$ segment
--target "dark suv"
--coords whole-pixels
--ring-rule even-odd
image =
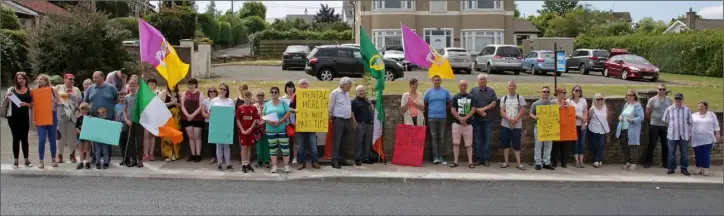
[[[610,54],[607,50],[594,49],[578,49],[573,52],[566,60],[566,74],[570,68],[578,71],[582,74],[588,74],[592,71],[603,72],[605,68],[605,63],[608,59]]]
[[[285,70],[289,68],[303,68],[306,63],[306,57],[310,51],[308,46],[304,45],[292,45],[287,47],[282,57],[282,70]]]
[[[359,48],[349,46],[333,45],[326,45],[316,47],[308,54],[305,70],[307,74],[314,76],[323,81],[330,81],[337,77],[349,76],[350,77],[360,77],[366,72],[363,66]],[[385,66],[385,80],[390,81],[404,77],[403,65],[398,62],[386,59],[383,59]]]

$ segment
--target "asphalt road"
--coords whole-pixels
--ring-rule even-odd
[[[228,66],[219,66],[211,68],[211,72],[215,75],[217,79],[230,80],[278,81],[297,80],[305,77],[311,81],[317,81],[316,77],[309,76],[301,69],[283,71],[280,66],[248,66],[230,65]],[[583,75],[575,70],[558,77],[558,82],[566,83],[589,84],[646,84],[651,82],[635,81],[630,81],[612,78],[601,77],[601,73],[596,72],[592,72],[588,75]],[[544,75],[533,75],[526,73],[515,75],[511,72],[505,72],[502,74],[489,74],[489,82],[506,82],[510,80],[515,80],[519,83],[534,83],[547,82],[552,83],[554,78],[552,74]],[[419,80],[427,80],[427,71],[419,70],[405,72],[405,77],[401,80],[408,80],[413,77]],[[475,81],[479,72],[474,72],[471,74],[456,74],[456,80],[464,79],[470,81]]]
[[[555,215],[567,214],[588,215],[616,214],[665,215],[717,215],[724,211],[721,199],[723,194],[721,190],[614,188],[609,187],[587,188],[525,184],[519,185],[457,183],[453,184],[407,183],[340,183],[318,182],[252,182],[230,181],[140,179],[89,177],[51,177],[2,175],[0,211],[2,215],[78,214],[89,215],[113,214],[134,215],[185,215],[189,214],[218,215],[372,215]]]

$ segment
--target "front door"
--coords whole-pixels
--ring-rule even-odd
[[[430,38],[432,48],[438,51],[439,52],[446,47],[447,41],[447,37],[444,35],[431,35]]]

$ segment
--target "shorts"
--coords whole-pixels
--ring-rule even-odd
[[[501,127],[501,141],[500,146],[502,149],[506,149],[511,147],[511,142],[512,144],[512,148],[516,151],[520,151],[521,147],[521,129],[518,128],[514,129],[510,129],[505,127]]]
[[[253,145],[256,141],[255,136],[252,134],[248,134],[250,135],[240,135],[238,136],[239,142],[241,146],[249,146]]]
[[[185,121],[184,120],[183,125],[184,128],[189,127],[203,128],[205,124],[205,122],[203,121]]]
[[[452,126],[452,136],[453,144],[458,145],[459,145],[461,141],[461,136],[464,140],[466,148],[472,146],[473,138],[473,128],[471,124],[469,124],[466,126],[461,126],[463,125],[457,123],[453,123]]]

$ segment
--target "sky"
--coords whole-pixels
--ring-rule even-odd
[[[667,22],[673,18],[686,13],[690,7],[704,18],[715,19],[723,19],[723,13],[722,1],[581,1],[581,3],[591,4],[594,8],[601,10],[612,10],[618,12],[630,12],[633,20],[636,21],[645,17],[650,17],[656,20],[662,20]],[[337,12],[341,12],[342,0],[338,1],[262,1],[267,7],[267,19],[282,18],[289,14],[303,14],[306,8],[310,14],[314,14],[320,8],[320,4],[327,4],[331,7],[334,7]],[[536,10],[541,8],[543,1],[516,1],[521,14],[526,16],[537,14]],[[215,1],[217,9],[224,11],[231,8],[232,1]],[[196,1],[199,11],[204,11],[209,3],[208,1]],[[244,1],[233,1],[234,10],[240,9]]]

